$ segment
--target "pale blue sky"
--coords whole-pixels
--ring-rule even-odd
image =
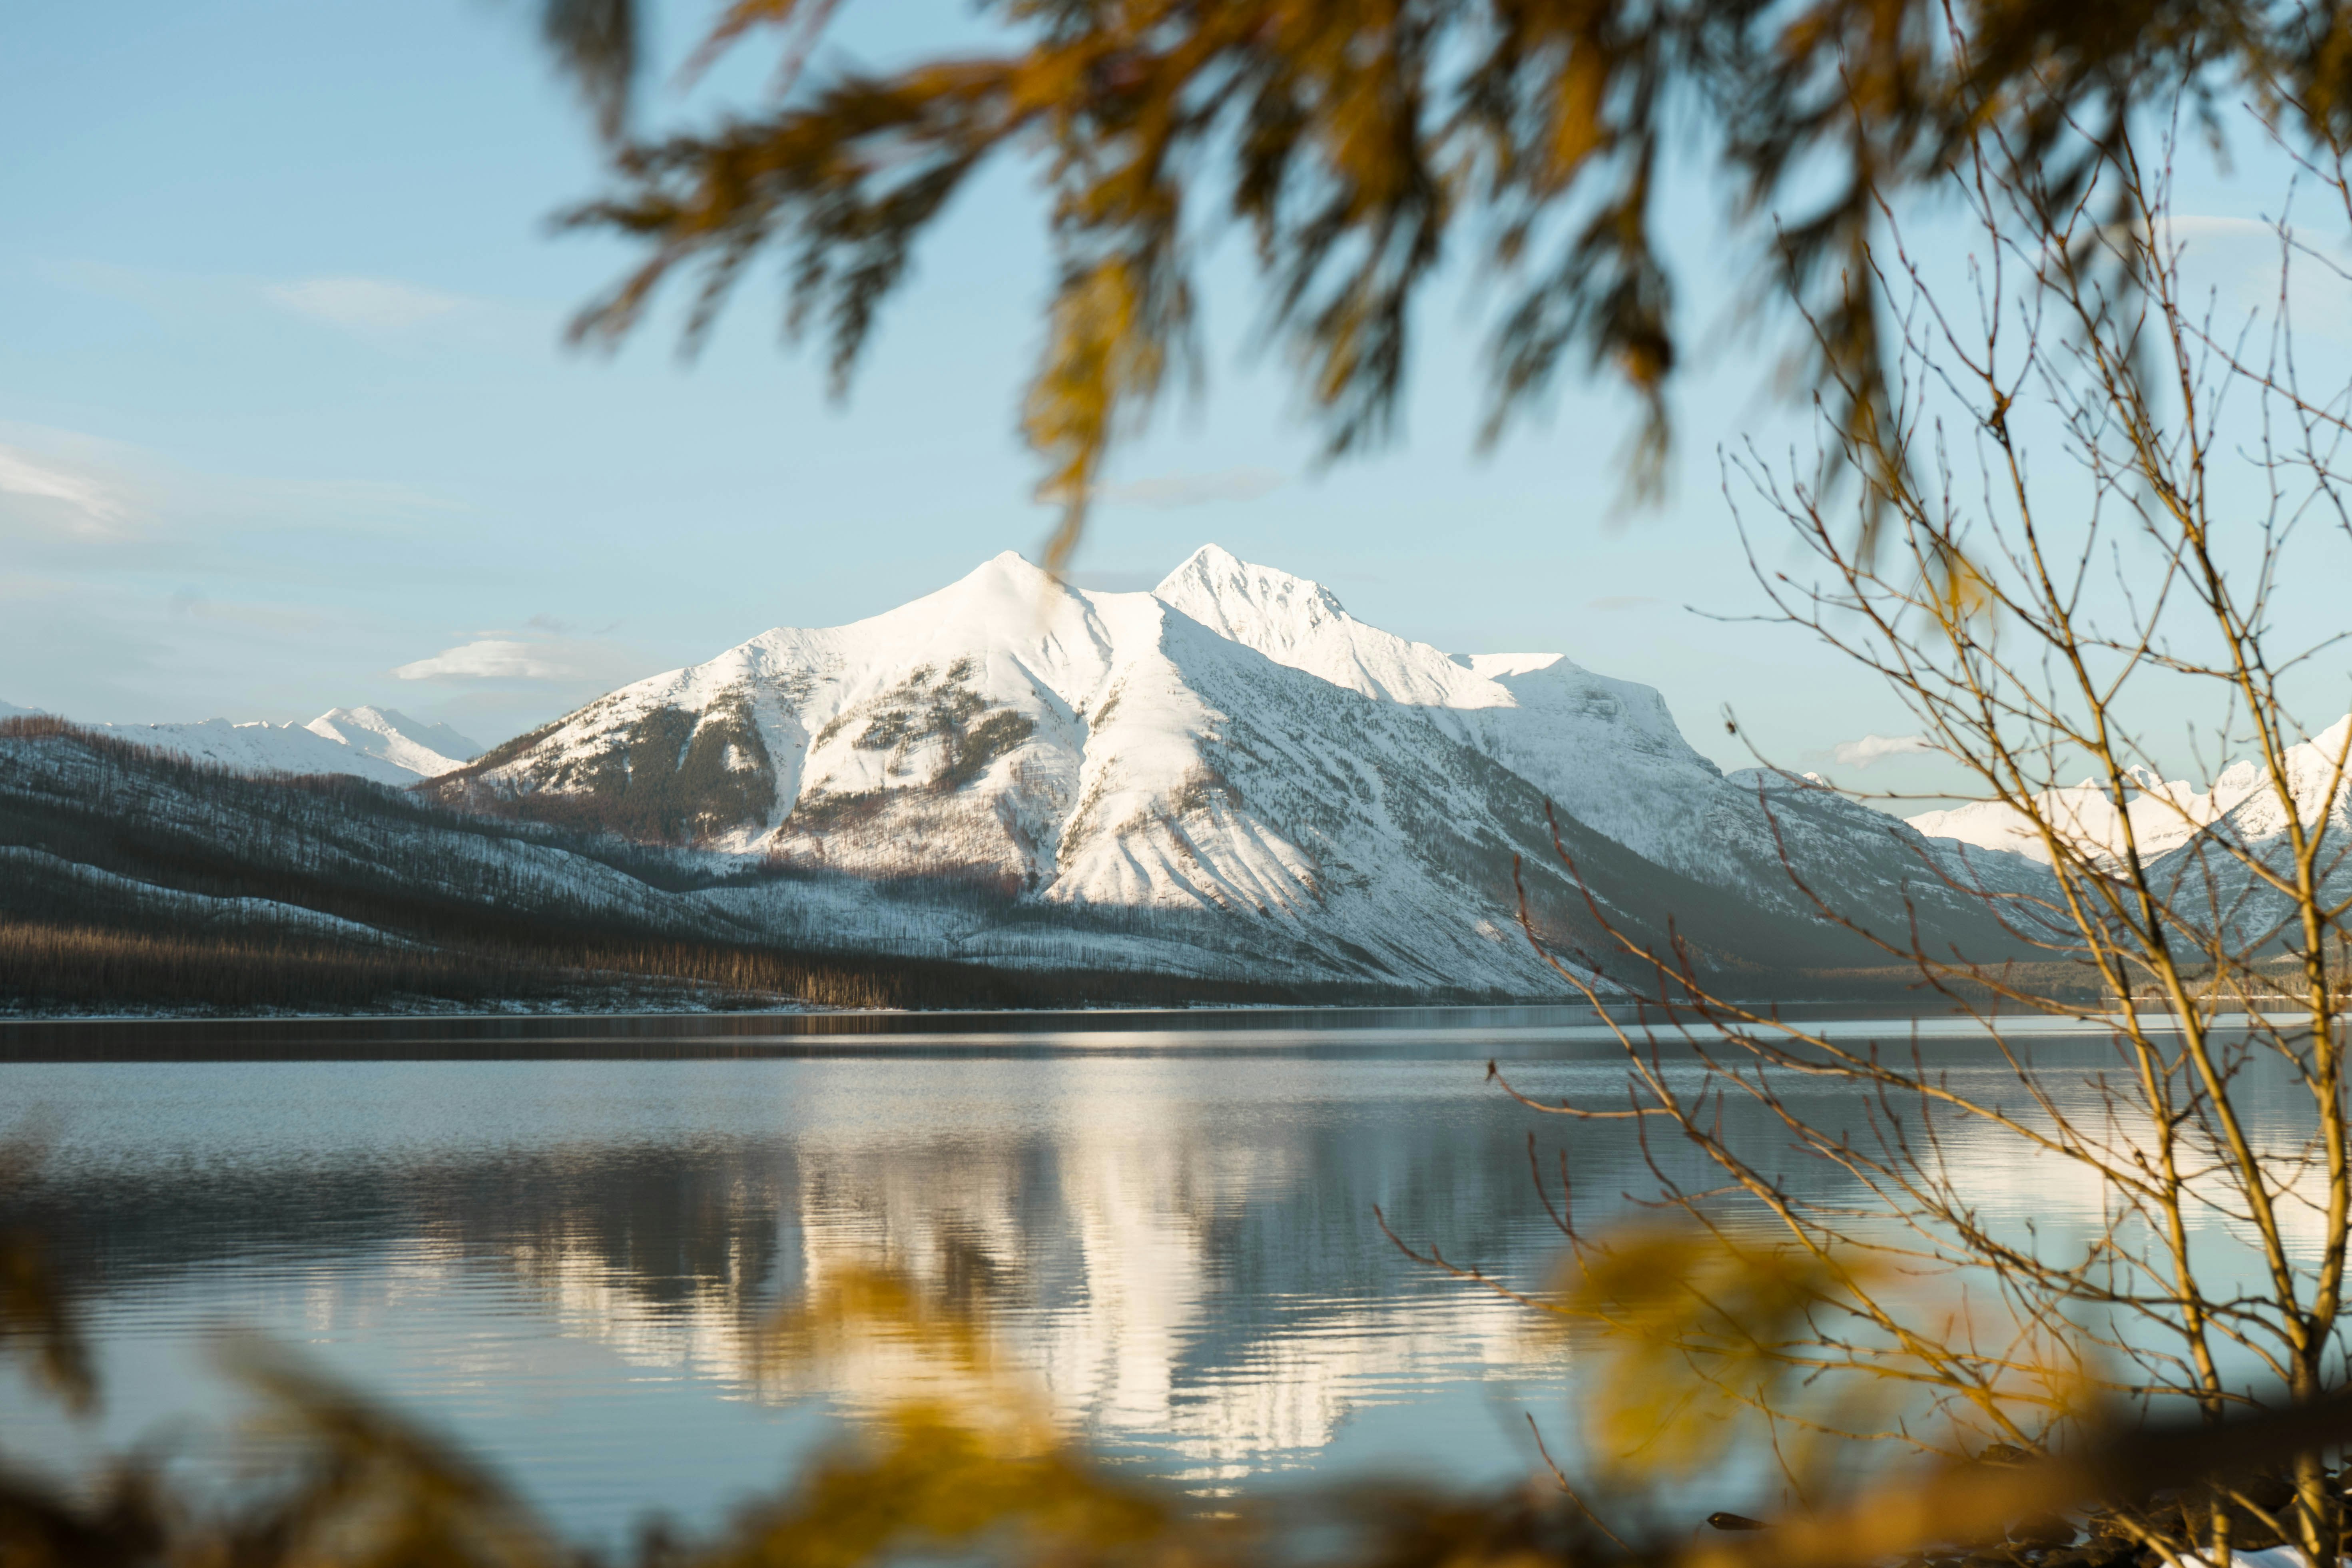
[[[612,360],[563,350],[560,323],[620,265],[609,244],[548,235],[545,215],[597,185],[586,129],[537,55],[525,4],[128,0],[119,6],[17,5],[0,31],[0,700],[94,720],[305,719],[333,704],[383,703],[495,742],[618,683],[707,657],[772,626],[849,621],[940,585],[1003,547],[1034,552],[1050,527],[1012,426],[1046,270],[1024,178],[1003,170],[964,203],[923,254],[845,409],[827,404],[817,363],[776,352],[773,296],[756,279],[698,364],[683,368],[657,332]],[[1891,697],[1793,634],[1699,617],[1759,608],[1716,482],[1716,447],[1750,433],[1784,445],[1795,426],[1762,402],[1760,362],[1737,344],[1706,354],[1681,396],[1682,452],[1673,500],[1655,513],[1612,517],[1625,400],[1607,388],[1568,390],[1554,415],[1479,458],[1475,344],[1459,284],[1429,310],[1402,445],[1322,476],[1278,376],[1234,355],[1254,323],[1240,246],[1228,244],[1212,272],[1210,402],[1171,416],[1120,460],[1129,499],[1104,505],[1078,566],[1098,582],[1143,586],[1203,541],[1326,581],[1360,617],[1460,652],[1558,648],[1594,669],[1661,687],[1694,742],[1734,766],[1748,761],[1715,718],[1727,702],[1781,761],[1819,767],[1838,742],[1908,727]],[[835,46],[873,59],[964,25],[956,7],[851,5]],[[2252,217],[2276,184],[2203,178],[2184,209]],[[1725,343],[1726,278],[1685,277],[1701,339]],[[1686,192],[1686,260],[1720,260],[1714,206]],[[666,19],[673,57],[704,11],[682,6]],[[710,88],[739,96],[761,75],[749,61]]]

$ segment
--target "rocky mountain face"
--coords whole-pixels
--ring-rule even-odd
[[[1586,967],[1602,963],[1601,919],[1662,946],[1669,918],[1707,961],[1750,970],[1848,965],[1874,955],[1822,920],[1789,869],[1841,910],[1895,932],[1917,910],[1933,935],[1989,952],[2008,943],[1974,890],[2025,889],[2038,873],[2014,857],[1931,845],[1907,826],[1801,781],[1722,773],[1685,743],[1656,691],[1586,671],[1559,655],[1453,656],[1355,621],[1325,587],[1205,547],[1147,595],[1073,590],[1008,552],[940,593],[845,627],[772,630],[708,662],[623,688],[425,786],[440,801],[756,858],[783,879],[711,893],[740,918],[1018,963],[1032,931],[1085,927],[1139,963],[1292,965],[1398,984],[1543,992],[1567,988],[1516,929],[1515,856],[1538,921]],[[982,890],[998,904],[953,928],[881,918],[872,900],[895,888],[948,884]],[[1553,852],[1548,802],[1575,870]]]

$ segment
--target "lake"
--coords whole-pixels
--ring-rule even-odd
[[[98,1350],[107,1404],[97,1422],[77,1426],[4,1381],[9,1452],[66,1466],[103,1446],[167,1438],[201,1456],[239,1409],[215,1361],[224,1328],[254,1328],[445,1430],[495,1463],[567,1531],[608,1542],[650,1509],[706,1524],[893,1391],[887,1370],[826,1388],[782,1384],[758,1356],[761,1325],[812,1282],[866,1267],[891,1269],[971,1310],[1070,1429],[1119,1463],[1207,1494],[1314,1476],[1393,1472],[1430,1480],[1506,1481],[1534,1464],[1526,1415],[1572,1454],[1573,1358],[1528,1310],[1408,1260],[1374,1221],[1516,1286],[1542,1288],[1562,1247],[1528,1180],[1531,1131],[1548,1165],[1563,1151],[1589,1215],[1654,1183],[1624,1129],[1536,1116],[1484,1079],[1488,1057],[1535,1096],[1622,1099],[1622,1061],[1589,1008],[1395,1012],[445,1019],[0,1026],[0,1127],[34,1126],[48,1142],[34,1205],[53,1228]],[[2097,1201],[1986,1156],[1982,1202],[2057,1235],[2095,1216]],[[1977,1038],[1928,1024],[1921,1046],[1961,1077],[2000,1073]],[[2067,1064],[2105,1048],[2085,1036],[2034,1043]],[[1841,1027],[1903,1037],[1914,1025],[1860,1019]]]

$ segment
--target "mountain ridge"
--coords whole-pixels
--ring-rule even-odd
[[[2188,847],[2201,835],[2221,832],[2241,846],[2259,843],[2284,832],[2284,811],[2262,764],[2245,758],[2226,764],[2200,792],[2186,780],[2166,780],[2146,764],[2126,769],[2132,794],[2120,808],[2095,777],[2043,792],[2036,798],[2055,829],[2108,860],[2120,859],[2126,850],[2126,822],[2144,858],[2155,860]],[[2022,813],[2000,801],[1980,801],[1911,816],[1906,822],[1926,837],[2017,853],[2046,865],[2051,855]],[[2352,733],[2352,714],[2286,749],[2283,758],[2294,811],[2307,824],[2330,814],[2352,825],[2347,804],[2352,783],[2338,778],[2331,796],[2328,783]]]

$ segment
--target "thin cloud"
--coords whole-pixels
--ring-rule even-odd
[[[347,275],[287,279],[258,278],[248,274],[185,272],[87,262],[38,264],[37,271],[47,282],[128,303],[155,317],[207,336],[244,331],[250,319],[268,313],[336,330],[385,349],[416,346],[411,340],[428,340],[437,347],[474,353],[526,350],[540,354],[562,313],[556,306],[452,292],[394,279]]]
[[[393,279],[346,277],[303,279],[266,285],[262,292],[268,300],[291,312],[340,328],[365,332],[397,332],[445,317],[470,303],[467,299]]]
[[[208,570],[199,553],[296,529],[307,536],[404,536],[414,532],[420,519],[468,510],[466,502],[383,479],[289,478],[195,468],[142,447],[56,427],[0,421],[0,551],[14,547],[22,564],[27,552],[140,573]],[[253,558],[248,571],[263,576],[284,575],[278,555]],[[169,555],[127,553],[120,546],[134,539]]]
[[[464,512],[474,509],[463,500],[398,482],[375,479],[264,479],[234,481],[253,494],[257,502],[309,510],[320,509],[392,516],[407,514]]]
[[[503,639],[482,639],[452,647],[429,658],[396,667],[390,673],[404,680],[473,681],[479,680],[561,680],[570,679],[580,672],[557,651],[546,645]]]
[[[1937,749],[1925,736],[1916,734],[1889,738],[1874,733],[1853,741],[1839,742],[1832,748],[1832,756],[1839,764],[1859,769],[1867,768],[1881,761],[1902,756],[1934,752]]]
[[[2274,240],[2279,237],[2279,226],[2267,221],[2234,216],[2205,215],[2171,214],[2161,220],[2160,232],[2168,237],[2184,241],[2201,238],[2231,238],[2242,237]]]
[[[1139,505],[1161,509],[1174,509],[1223,501],[1249,500],[1265,495],[1287,482],[1287,476],[1280,470],[1263,467],[1247,467],[1205,473],[1169,475],[1101,487],[1097,493],[1097,500],[1108,503]]]
[[[82,531],[114,529],[128,517],[128,509],[121,498],[105,485],[84,475],[40,462],[19,448],[0,446],[0,492],[57,501],[82,515]]]
[[[332,617],[320,611],[297,607],[215,600],[191,586],[184,586],[171,594],[166,603],[171,615],[177,618],[226,623],[274,633],[306,636],[324,630],[333,624]]]

